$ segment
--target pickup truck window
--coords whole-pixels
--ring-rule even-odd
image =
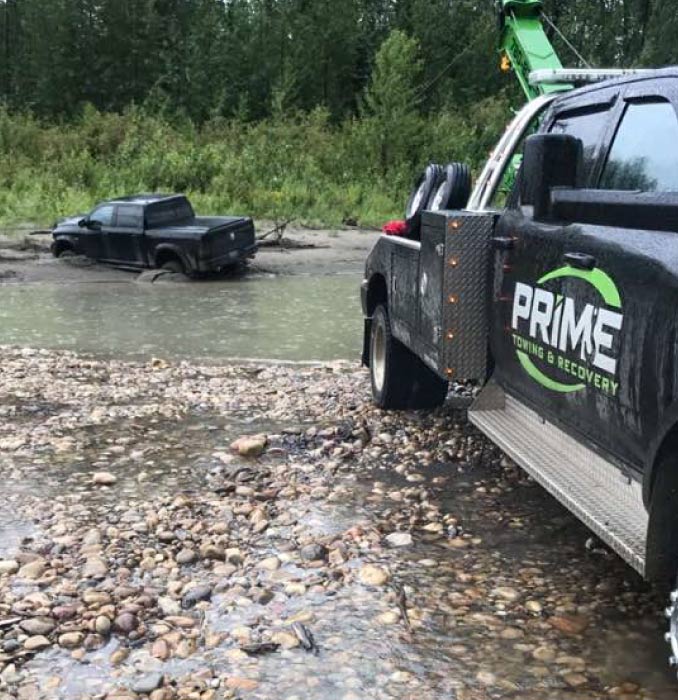
[[[146,216],[147,224],[149,228],[168,226],[188,221],[194,217],[194,212],[188,200],[184,199],[178,199],[152,205],[147,210]]]
[[[115,209],[113,205],[105,205],[100,207],[99,207],[92,212],[89,217],[90,221],[94,221],[98,222],[103,226],[111,226]]]
[[[609,157],[604,169],[599,187],[603,189],[653,192],[662,191],[678,192],[678,123],[673,106],[666,101],[631,103],[627,106],[610,151]]]
[[[557,134],[569,134],[579,139],[583,142],[584,167],[586,175],[590,173],[595,161],[597,149],[603,138],[605,128],[607,124],[610,112],[606,105],[604,108],[582,110],[574,112],[572,111],[558,115],[549,132]]]
[[[129,205],[120,205],[118,208],[116,225],[120,228],[137,229],[143,228],[143,210],[141,206]]]

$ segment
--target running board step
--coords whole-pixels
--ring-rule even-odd
[[[638,482],[625,476],[619,468],[544,419],[518,400],[503,392],[499,386],[490,381],[469,410],[469,420],[495,443],[541,485],[572,512],[598,536],[643,576],[645,572],[645,547],[648,522],[648,516],[642,500],[642,487]]]

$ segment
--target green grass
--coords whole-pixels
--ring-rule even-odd
[[[187,121],[170,121],[132,108],[124,114],[100,113],[89,107],[78,121],[64,124],[45,124],[28,115],[14,115],[0,110],[0,227],[7,228],[19,222],[33,221],[47,227],[59,216],[89,211],[96,201],[134,192],[186,192],[201,214],[238,213],[271,220],[292,218],[301,223],[336,226],[350,218],[365,226],[379,226],[387,219],[400,218],[414,177],[427,162],[461,160],[478,167],[501,129],[508,110],[502,101],[484,104],[471,115],[445,113],[420,119],[416,144],[394,143],[366,120],[333,125],[324,111],[253,123],[217,119],[198,127]]]

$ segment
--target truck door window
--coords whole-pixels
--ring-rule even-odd
[[[678,123],[673,106],[666,101],[632,103],[628,104],[613,142],[607,162],[603,171],[599,187],[603,189],[643,191],[650,192],[667,191],[678,192]]]
[[[603,138],[605,128],[607,124],[610,112],[607,105],[603,108],[571,111],[558,116],[552,125],[550,133],[571,135],[581,140],[583,144],[584,167],[585,175],[589,175],[595,162],[597,150]]]
[[[122,205],[118,207],[117,220],[117,227],[121,228],[136,229],[141,229],[143,226],[143,212],[142,207],[131,205]]]
[[[105,205],[96,209],[89,215],[89,220],[99,222],[103,226],[111,226],[115,209],[113,205]]]

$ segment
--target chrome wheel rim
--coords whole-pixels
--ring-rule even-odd
[[[670,597],[670,605],[665,609],[665,614],[669,622],[669,630],[665,635],[665,639],[669,644],[671,648],[671,653],[669,659],[669,664],[673,667],[678,666],[678,589],[671,592]]]
[[[382,391],[384,385],[386,369],[386,345],[385,330],[382,324],[376,324],[372,334],[372,350],[371,367],[373,380],[375,388],[378,392]]]

